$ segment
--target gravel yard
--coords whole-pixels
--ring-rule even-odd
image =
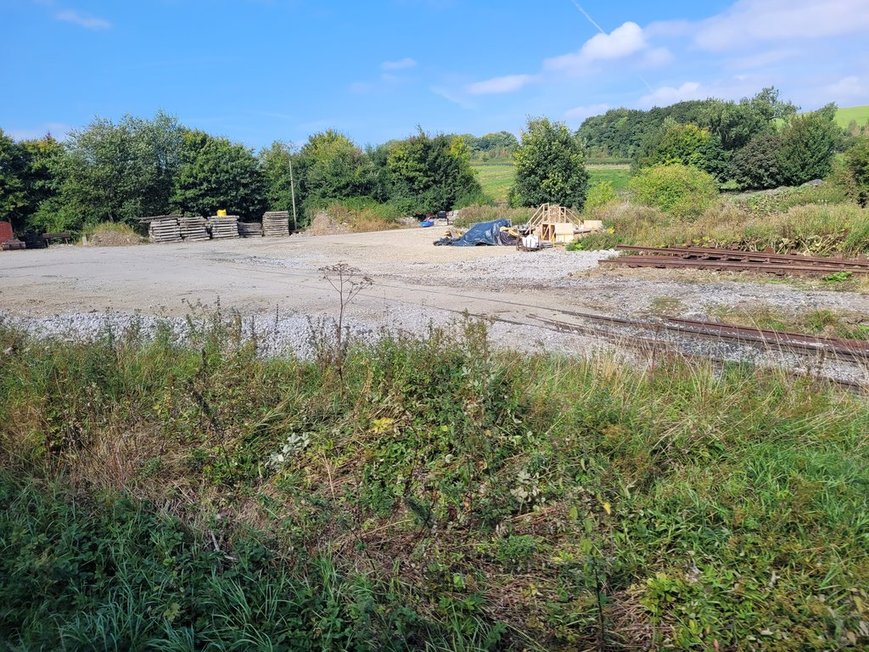
[[[492,335],[501,344],[522,350],[543,350],[572,353],[621,347],[611,339],[588,333],[558,332],[547,320],[582,322],[565,316],[564,310],[644,318],[666,305],[671,316],[702,318],[719,306],[762,306],[794,312],[818,308],[869,316],[869,298],[862,293],[803,289],[791,284],[726,280],[708,273],[602,270],[597,263],[615,252],[569,252],[559,249],[526,254],[507,247],[452,248],[431,246],[444,229],[440,228],[326,236],[294,236],[288,239],[256,239],[108,248],[62,247],[0,254],[0,315],[44,333],[92,335],[108,322],[122,326],[135,317],[148,327],[156,316],[176,321],[181,330],[182,318],[197,306],[220,306],[254,318],[259,332],[269,331],[268,346],[274,350],[307,351],[310,322],[335,316],[339,299],[318,269],[343,261],[357,268],[374,282],[350,305],[349,318],[358,334],[374,338],[384,328],[422,334],[432,324],[459,322],[463,313],[492,320]]]

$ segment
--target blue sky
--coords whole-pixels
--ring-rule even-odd
[[[518,133],[528,115],[545,115],[577,127],[585,117],[618,106],[643,108],[710,96],[738,99],[771,84],[806,110],[834,101],[843,106],[869,103],[869,0],[676,0],[668,2],[593,0],[387,0],[373,1],[255,0],[0,0],[0,127],[17,138],[36,137],[48,131],[60,136],[99,115],[115,119],[126,113],[149,117],[162,108],[184,123],[258,147],[279,139],[301,144],[312,132],[335,127],[363,145],[406,136],[420,126],[429,131],[484,133],[504,129]]]

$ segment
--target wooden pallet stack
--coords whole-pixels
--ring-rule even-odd
[[[289,237],[289,215],[288,211],[271,211],[264,213],[262,223],[262,230],[265,237]]]
[[[244,238],[253,237],[262,237],[263,233],[263,225],[258,222],[238,222],[238,228],[240,236]]]
[[[149,237],[151,242],[158,243],[180,242],[182,239],[178,216],[173,216],[156,216],[151,218],[147,218],[149,226]]]
[[[209,239],[209,235],[206,229],[206,219],[197,215],[196,217],[179,217],[179,223],[180,231],[182,238],[186,241],[201,241]]]
[[[212,238],[216,239],[235,238],[239,238],[238,216],[213,216],[208,219],[208,224]]]

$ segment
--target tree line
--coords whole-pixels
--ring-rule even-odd
[[[800,184],[827,176],[831,170],[835,153],[842,151],[860,136],[859,129],[843,130],[835,123],[836,105],[830,104],[814,112],[798,114],[795,104],[781,99],[776,88],[765,88],[754,96],[737,102],[712,99],[680,102],[667,107],[656,107],[648,111],[617,109],[586,119],[578,131],[590,154],[595,157],[619,157],[631,160],[635,169],[661,164],[679,163],[695,167],[710,173],[720,182],[729,181],[740,189],[763,189]]]
[[[248,219],[256,219],[266,210],[293,210],[294,200],[302,222],[330,200],[361,196],[393,204],[404,214],[419,215],[486,200],[470,166],[471,152],[463,137],[443,134],[430,135],[421,130],[407,138],[364,149],[333,129],[312,135],[298,152],[279,140],[258,152],[236,142],[183,126],[169,114],[159,113],[152,120],[126,116],[117,122],[99,117],[83,129],[71,132],[62,143],[50,136],[16,142],[0,130],[0,219],[11,220],[16,231],[78,230],[87,224],[130,221],[142,216],[171,213],[210,215],[220,208]]]
[[[11,220],[16,231],[76,231],[91,223],[131,221],[141,216],[171,213],[210,215],[220,208],[246,219],[256,219],[266,210],[296,210],[302,225],[332,201],[359,198],[390,204],[396,214],[419,215],[491,201],[483,192],[471,166],[472,160],[511,156],[517,173],[509,198],[513,206],[532,206],[548,201],[582,209],[588,193],[587,157],[630,157],[636,171],[674,164],[701,171],[718,183],[748,189],[795,185],[830,174],[835,154],[851,146],[844,157],[848,177],[861,203],[867,201],[867,137],[852,130],[849,135],[835,124],[835,104],[802,115],[772,87],[736,103],[714,99],[679,103],[646,111],[616,109],[586,120],[577,131],[548,118],[530,118],[518,139],[507,131],[482,135],[428,134],[421,129],[407,138],[361,148],[341,132],[328,130],[312,135],[298,151],[278,140],[258,152],[228,139],[186,127],[162,111],[150,119],[127,116],[116,122],[99,117],[61,142],[51,137],[16,142],[0,130],[0,219]],[[611,190],[594,201],[614,196]]]

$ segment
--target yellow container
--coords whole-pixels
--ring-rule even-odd
[[[216,214],[221,217],[223,216],[227,216],[227,210],[225,209],[219,209]]]

